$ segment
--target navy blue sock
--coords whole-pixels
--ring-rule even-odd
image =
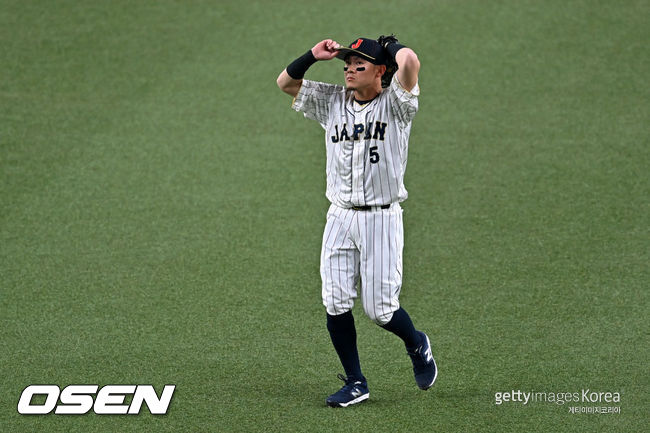
[[[333,344],[348,378],[353,378],[357,380],[366,381],[361,370],[356,341],[356,330],[353,316],[351,311],[342,314],[337,316],[327,315],[327,327]]]
[[[400,308],[393,313],[393,316],[389,322],[381,327],[395,334],[403,340],[408,351],[414,349],[421,343],[421,339],[420,335],[414,327],[410,317],[406,311],[400,307]]]

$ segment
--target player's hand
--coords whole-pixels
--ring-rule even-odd
[[[399,42],[395,35],[392,34],[388,36],[381,35],[377,40],[377,41],[384,49],[388,47],[390,44]]]
[[[334,58],[339,53],[336,49],[340,47],[340,46],[337,42],[330,39],[327,39],[320,42],[313,47],[311,51],[314,56],[317,60],[329,60]]]

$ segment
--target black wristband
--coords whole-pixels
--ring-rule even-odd
[[[405,46],[396,42],[388,45],[385,48],[392,57],[394,59],[397,53],[401,48],[405,48]]]
[[[309,50],[303,55],[295,60],[286,68],[287,72],[292,79],[298,80],[302,79],[310,66],[314,64],[317,60],[314,56],[311,50]]]

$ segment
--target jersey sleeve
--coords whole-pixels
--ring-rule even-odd
[[[344,89],[340,86],[307,80],[303,80],[302,85],[296,97],[293,102],[292,107],[295,110],[303,113],[305,117],[318,121],[324,129],[326,127],[332,102],[336,96]]]
[[[412,121],[418,109],[418,97],[420,93],[419,84],[416,83],[415,87],[410,92],[404,89],[397,78],[397,74],[395,74],[390,85],[390,100],[393,113],[401,124],[406,124]]]

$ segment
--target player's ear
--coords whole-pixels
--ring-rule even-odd
[[[378,67],[377,69],[379,77],[383,76],[387,69],[386,65],[378,65]]]

